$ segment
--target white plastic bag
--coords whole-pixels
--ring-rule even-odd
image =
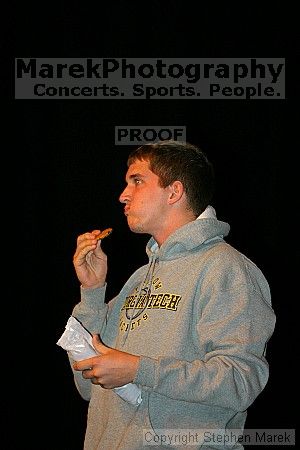
[[[95,350],[92,344],[92,336],[81,324],[75,317],[71,316],[68,320],[63,334],[57,342],[58,345],[68,352],[74,361],[78,361],[99,355]],[[119,396],[128,402],[136,406],[140,404],[142,400],[141,395],[141,390],[135,383],[130,383],[113,389]]]

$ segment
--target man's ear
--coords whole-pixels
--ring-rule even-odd
[[[179,181],[174,181],[173,183],[168,186],[169,194],[168,198],[168,202],[169,204],[173,204],[179,201],[182,197],[184,192],[184,188],[182,183]]]

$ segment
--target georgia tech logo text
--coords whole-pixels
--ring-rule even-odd
[[[161,293],[157,294],[141,294],[138,299],[136,295],[127,296],[125,302],[121,310],[126,310],[133,309],[137,310],[140,309],[146,310],[144,309],[165,309],[169,310],[176,311],[179,303],[182,297],[180,295],[168,293]]]
[[[121,309],[122,315],[119,326],[121,331],[126,332],[128,329],[133,330],[140,326],[143,322],[148,320],[152,316],[146,311],[155,310],[177,311],[178,306],[182,296],[178,294],[168,292],[152,293],[148,282],[141,288],[137,286],[134,290],[131,295],[127,296]],[[162,283],[159,277],[154,278],[151,283],[151,284],[155,291],[163,287]]]

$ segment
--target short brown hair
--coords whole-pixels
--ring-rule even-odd
[[[176,180],[182,182],[187,198],[190,207],[196,216],[202,213],[212,200],[214,192],[214,171],[212,165],[203,151],[198,147],[187,142],[165,140],[154,143],[146,144],[132,151],[128,157],[127,164],[129,166],[136,160],[144,160],[149,161],[151,171],[158,176],[162,187],[166,187]]]

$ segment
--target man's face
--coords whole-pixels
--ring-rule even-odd
[[[147,233],[153,235],[159,233],[163,226],[166,219],[169,191],[168,188],[164,188],[159,185],[159,177],[149,169],[149,162],[137,160],[129,166],[126,176],[127,185],[119,198],[120,202],[125,204],[124,212],[127,217],[129,227],[133,232],[142,233]]]

